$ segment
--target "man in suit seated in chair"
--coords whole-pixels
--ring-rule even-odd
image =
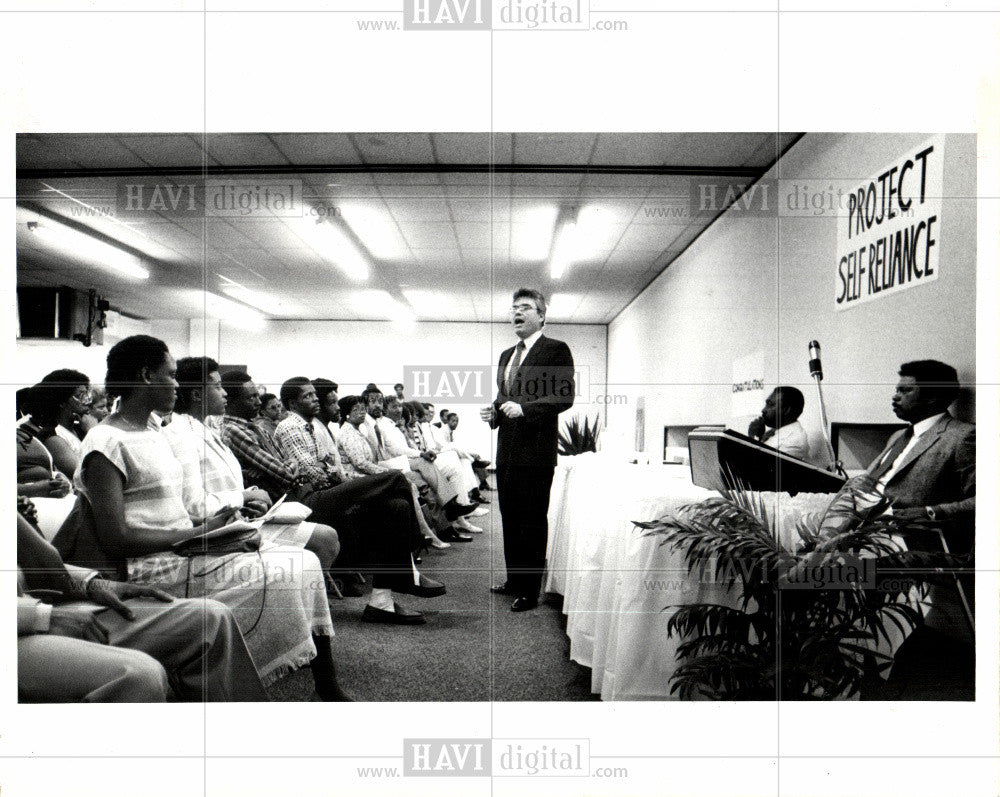
[[[888,511],[897,519],[921,524],[905,537],[908,549],[936,552],[946,551],[967,558],[969,568],[950,583],[934,583],[930,590],[931,607],[924,620],[897,651],[887,699],[974,699],[975,661],[972,620],[974,615],[975,454],[975,426],[958,419],[947,410],[958,396],[960,387],[955,368],[933,359],[903,363],[892,402],[894,413],[910,426],[896,433],[866,471],[878,488],[893,504]]]

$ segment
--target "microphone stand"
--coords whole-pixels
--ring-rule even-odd
[[[822,388],[823,373],[820,357],[820,347],[818,341],[812,341],[809,345],[810,360],[809,365],[810,375],[814,378],[817,390],[821,420],[821,426],[830,464],[837,473],[846,479],[847,474],[841,461],[837,459],[833,449],[829,431],[829,425]]]

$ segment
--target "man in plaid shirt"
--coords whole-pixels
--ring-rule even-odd
[[[222,382],[228,397],[227,412],[223,419],[222,436],[240,462],[246,482],[259,485],[274,497],[292,491],[300,501],[312,509],[316,520],[337,529],[344,552],[359,569],[373,571],[371,600],[364,610],[363,619],[370,622],[406,625],[425,623],[422,613],[405,609],[392,598],[393,591],[424,597],[446,594],[445,585],[420,574],[415,567],[411,553],[422,538],[414,513],[409,483],[401,473],[395,471],[344,482],[333,462],[321,461],[311,424],[294,413],[289,414],[301,421],[293,442],[285,446],[294,459],[288,462],[252,422],[260,408],[260,398],[251,377],[244,372],[230,371],[222,375]]]

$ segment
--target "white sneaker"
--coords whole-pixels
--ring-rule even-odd
[[[469,523],[467,519],[463,517],[456,521],[455,521],[453,525],[469,533],[482,533],[484,530],[470,523]]]

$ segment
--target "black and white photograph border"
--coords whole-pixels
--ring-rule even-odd
[[[253,376],[254,397],[267,398],[298,374],[344,398],[377,387],[434,404],[429,439],[456,441],[478,467],[476,532],[415,551],[420,583],[378,593],[422,624],[371,623],[379,566],[309,578],[318,556],[300,549],[268,582],[275,590],[298,569],[311,592],[326,591],[334,636],[313,635],[321,679],[305,654],[267,672],[262,702],[203,703],[168,659],[145,668],[173,705],[147,711],[135,733],[135,705],[88,705],[89,733],[80,733],[79,707],[25,703],[13,655],[0,673],[7,721],[0,723],[1,789],[26,796],[73,788],[119,794],[106,769],[143,793],[262,794],[337,784],[356,793],[503,793],[848,794],[904,788],[913,793],[952,793],[958,766],[965,794],[995,794],[997,719],[997,556],[995,491],[975,502],[975,459],[988,485],[996,481],[998,414],[995,297],[997,162],[997,13],[971,7],[842,11],[808,7],[689,12],[658,2],[590,8],[590,30],[509,30],[495,6],[491,32],[387,31],[399,9],[188,7],[163,1],[138,9],[16,9],[0,39],[12,65],[0,88],[13,101],[5,121],[7,190],[3,399],[20,420],[46,391],[17,393],[66,366],[85,374],[68,401],[97,403],[112,345],[140,334],[161,339],[175,361],[200,356]],[[572,355],[573,407],[558,414],[544,561],[538,600],[490,591],[519,575],[505,532],[520,514],[504,459],[518,443],[500,397],[532,404],[552,375],[517,365],[515,344],[537,316]],[[931,45],[879,96],[858,89],[889,65],[877,45],[891,31]],[[239,625],[258,666],[258,620],[268,595],[212,607],[214,622]],[[295,57],[297,80],[281,69],[232,70],[247,44]],[[356,703],[323,710],[321,688],[325,639],[339,688]],[[71,502],[33,498],[36,524],[51,538]],[[195,57],[150,63],[151,42],[196,42]],[[869,56],[817,63],[817,41],[848,42]],[[944,415],[911,412],[930,381]],[[747,664],[751,647],[774,661],[763,680]],[[17,550],[8,543],[2,570],[13,593]],[[240,645],[226,647],[225,665],[246,675]],[[121,638],[123,617],[85,631]],[[77,598],[111,600],[100,581]],[[193,680],[210,693],[219,668]],[[218,390],[198,373],[205,403]],[[216,439],[208,416],[203,451]]]
[[[893,415],[896,370],[902,362],[936,359],[953,364],[965,389],[954,395],[957,416],[974,420],[975,374],[975,137],[952,134],[585,133],[117,134],[19,135],[17,200],[18,372],[26,389],[58,369],[75,368],[100,387],[109,348],[138,333],[166,340],[174,359],[204,355],[252,375],[263,398],[300,372],[335,380],[339,396],[361,395],[371,382],[458,416],[443,444],[486,463],[497,462],[497,441],[477,415],[494,399],[497,357],[514,342],[508,308],[513,291],[528,285],[543,292],[546,335],[568,342],[578,374],[571,409],[559,416],[562,443],[548,509],[546,600],[532,617],[513,616],[488,588],[509,578],[499,500],[481,504],[483,534],[451,549],[427,548],[423,570],[448,585],[448,596],[427,604],[426,625],[410,628],[364,624],[369,586],[332,587],[340,679],[359,700],[428,701],[974,699],[972,548],[975,486],[974,439],[962,463],[942,455],[929,484],[885,491],[895,508],[969,500],[960,549],[917,543],[942,561],[899,562],[910,534],[935,535],[927,517],[861,528],[839,548],[828,541],[845,530],[824,517],[845,479],[873,466],[900,419]],[[906,679],[893,678],[895,652],[932,616],[933,567],[971,572],[932,639],[942,653],[904,657]],[[744,436],[775,387],[798,392],[799,405],[754,438]],[[315,696],[308,667],[269,684],[273,700],[308,700]],[[43,500],[42,532],[51,540],[74,505],[74,496]],[[859,358],[886,325],[895,330],[895,345]],[[484,466],[475,490],[498,487],[495,467]],[[764,538],[775,546],[747,558],[739,545]],[[711,536],[719,510],[732,526],[725,539]],[[734,429],[741,438],[705,440],[710,427]],[[858,567],[855,581],[845,582],[845,556]],[[793,425],[802,445],[780,442]],[[243,629],[264,630],[251,611]],[[896,550],[879,536],[902,535]],[[703,504],[724,495],[736,504]]]

